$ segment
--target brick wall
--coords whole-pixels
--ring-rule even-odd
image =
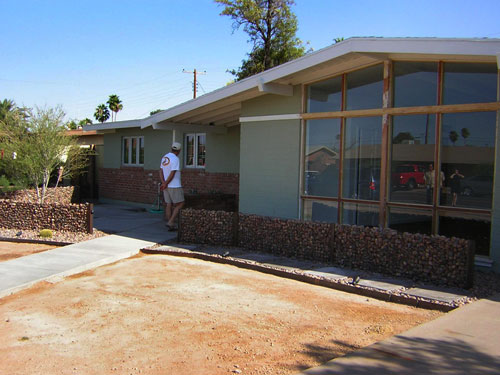
[[[125,201],[152,204],[156,202],[159,179],[159,175],[158,170],[145,170],[141,168],[126,167],[117,169],[107,168],[101,168],[99,171],[99,197]],[[239,190],[239,175],[228,173],[209,173],[202,170],[195,170],[185,169],[181,171],[181,179],[185,194],[195,193],[211,193],[238,194]]]
[[[302,259],[310,259],[341,266],[386,274],[392,276],[411,278],[413,280],[460,287],[470,287],[472,283],[474,254],[473,243],[463,239],[396,232],[395,230],[322,223],[307,222],[225,212],[223,217],[213,211],[186,209],[181,211],[179,237],[180,241],[221,245],[237,245],[247,249]]]
[[[43,229],[49,229],[61,231],[92,233],[92,205],[87,203],[85,204],[62,204],[54,203],[41,205],[37,203],[17,202],[9,200],[0,200],[0,227],[12,229],[38,230]]]

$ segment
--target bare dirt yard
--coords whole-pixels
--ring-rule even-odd
[[[57,246],[43,244],[29,243],[20,243],[0,241],[0,262],[9,260],[28,255],[52,249]]]
[[[438,317],[440,313],[380,301],[235,267],[191,259],[160,255],[138,255],[138,256],[71,277],[54,284],[43,282],[31,288],[0,300],[0,374],[197,374],[293,374],[406,330],[414,326]]]

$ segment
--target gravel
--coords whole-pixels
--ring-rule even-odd
[[[93,234],[82,233],[78,232],[52,231],[53,235],[49,238],[44,238],[39,235],[40,231],[14,229],[0,228],[0,237],[4,240],[12,239],[16,241],[22,239],[24,240],[50,242],[69,244],[81,242],[100,237],[107,235],[107,233],[98,230],[94,228]]]

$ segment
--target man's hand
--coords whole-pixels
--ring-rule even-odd
[[[162,183],[160,187],[161,192],[162,191],[166,189],[168,185],[167,185],[166,181]]]

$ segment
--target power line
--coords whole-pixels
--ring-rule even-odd
[[[184,69],[183,69],[182,73],[193,73],[194,78],[193,89],[193,98],[194,100],[197,96],[197,74],[206,74],[206,71],[200,72],[202,73],[198,72],[195,68],[193,72],[187,71]]]

